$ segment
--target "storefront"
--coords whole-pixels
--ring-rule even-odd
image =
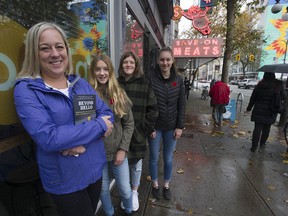
[[[22,135],[25,133],[18,120],[14,106],[13,97],[14,83],[23,61],[25,45],[24,44],[25,35],[30,27],[36,23],[43,21],[54,22],[61,26],[66,32],[69,39],[69,45],[72,52],[73,64],[75,73],[87,79],[91,56],[98,53],[105,53],[110,56],[114,64],[116,71],[122,53],[126,50],[133,50],[141,59],[144,71],[147,74],[155,64],[157,49],[170,44],[172,32],[171,23],[171,19],[173,11],[173,0],[156,1],[148,0],[128,0],[124,1],[114,0],[75,0],[71,1],[63,0],[17,0],[13,1],[7,0],[0,1],[0,145],[0,177],[1,181],[5,180],[7,169],[25,161],[26,154],[22,160],[10,161],[10,153],[20,146],[29,145],[29,137]]]

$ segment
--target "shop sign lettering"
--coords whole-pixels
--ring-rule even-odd
[[[202,38],[200,39],[175,39],[172,44],[172,48],[174,56],[177,57],[218,57],[222,56],[222,51],[223,39],[221,38]]]

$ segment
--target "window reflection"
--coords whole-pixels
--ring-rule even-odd
[[[128,51],[133,51],[139,57],[142,62],[143,60],[143,33],[144,33],[143,29],[135,18],[129,11],[127,8],[126,13],[126,33],[125,50]]]
[[[23,42],[28,29],[38,22],[46,21],[56,23],[64,29],[69,39],[69,45],[71,50],[73,61],[74,72],[87,79],[91,54],[102,52],[108,54],[109,49],[108,44],[108,0],[75,0],[71,1],[65,0],[12,0],[1,0],[0,3],[0,105],[0,140],[23,130],[19,123],[14,105],[13,96],[14,84],[17,74],[20,70],[24,57],[24,52],[25,46]]]

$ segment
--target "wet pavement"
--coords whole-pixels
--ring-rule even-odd
[[[191,92],[187,104],[186,114],[187,113],[186,129],[177,144],[174,160],[173,173],[170,185],[172,193],[172,198],[169,202],[163,198],[155,201],[151,193],[151,183],[146,179],[149,175],[148,160],[149,155],[144,159],[143,172],[139,193],[140,209],[133,216],[167,216],[186,215],[209,216],[288,216],[288,162],[288,158],[285,154],[287,146],[284,140],[282,129],[273,125],[265,148],[259,149],[254,153],[250,152],[252,134],[254,123],[250,121],[250,115],[237,112],[236,122],[225,121],[222,127],[215,128],[212,121],[209,100],[200,100],[200,90]],[[112,192],[113,202],[116,208],[115,216],[125,215],[120,206],[120,202],[116,187]],[[163,187],[163,164],[159,163],[159,185]],[[100,209],[96,216],[103,216],[104,212]]]
[[[235,122],[225,121],[222,127],[214,128],[211,116],[212,110],[209,105],[209,100],[200,100],[201,90],[191,91],[186,110],[186,128],[178,142],[174,156],[174,162],[172,178],[170,185],[172,193],[172,198],[169,202],[163,198],[155,201],[151,193],[151,182],[146,179],[149,175],[148,164],[148,151],[143,163],[143,173],[139,190],[140,209],[133,216],[180,216],[184,215],[205,216],[288,216],[288,158],[285,154],[287,147],[283,134],[282,129],[273,125],[270,134],[266,147],[258,150],[254,153],[250,153],[252,131],[255,124],[250,121],[250,115],[238,112]],[[35,185],[11,187],[2,182],[0,186],[1,202],[15,211],[9,215],[22,216],[27,215],[41,215],[36,212],[34,195]],[[39,200],[43,216],[58,216],[55,207],[47,195],[40,190]],[[116,187],[111,191],[115,210],[115,216],[121,216],[125,213],[120,207],[120,199]],[[163,166],[161,157],[159,167],[159,186],[163,187]],[[3,209],[0,204],[0,216],[8,216]],[[95,216],[105,216],[101,208]],[[14,150],[9,153],[13,154]]]

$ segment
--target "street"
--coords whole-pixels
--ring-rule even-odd
[[[238,100],[241,100],[241,96],[243,96],[242,108],[241,111],[243,111],[247,106],[249,102],[253,89],[247,89],[241,88],[239,89],[237,85],[229,85],[231,91],[230,98],[234,98],[236,101],[237,103],[237,98],[238,96]],[[198,89],[202,90],[204,86],[206,86],[210,87],[210,83],[204,83],[196,82],[195,85]],[[239,106],[240,104],[241,102],[239,101]],[[237,108],[241,109],[239,107]],[[210,91],[210,88],[209,89]]]
[[[191,91],[186,109],[187,114],[185,128],[182,136],[179,140],[174,154],[173,173],[171,184],[172,198],[169,202],[165,199],[155,200],[151,193],[151,182],[146,178],[149,174],[148,162],[149,154],[143,161],[143,172],[139,191],[140,209],[133,214],[137,216],[174,216],[178,215],[217,216],[247,216],[283,216],[287,215],[288,207],[287,185],[288,181],[287,166],[287,157],[285,153],[287,145],[283,137],[282,129],[273,125],[271,129],[270,135],[265,149],[260,149],[253,153],[249,150],[251,146],[251,135],[254,125],[250,120],[250,114],[237,112],[236,122],[225,121],[224,127],[216,128],[212,125],[211,110],[208,100],[200,100],[201,88]],[[115,209],[115,215],[120,216],[125,215],[120,206],[120,198],[116,188],[112,193],[112,197]],[[238,89],[237,85],[231,88],[236,96],[238,92],[246,96],[245,102],[253,90]],[[160,154],[159,169],[159,180],[161,187],[163,184],[162,154]],[[100,210],[97,216],[105,216],[104,212]]]

